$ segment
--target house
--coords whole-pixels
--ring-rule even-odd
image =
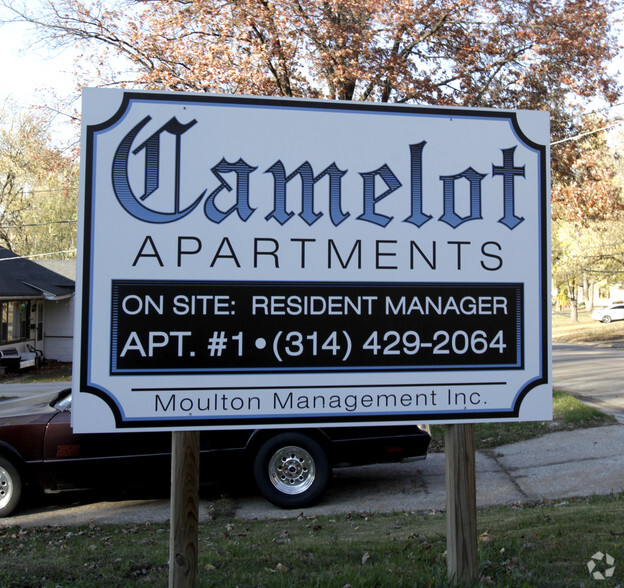
[[[578,300],[579,304],[584,306],[585,309],[593,310],[595,308],[602,308],[618,301],[624,300],[624,284],[609,285],[604,283],[596,283],[590,285],[588,293],[588,299],[585,298],[583,287],[578,289]]]
[[[6,356],[16,355],[31,358],[33,353],[49,359],[66,362],[72,360],[74,299],[75,283],[75,261],[55,261],[44,264],[21,258],[5,248],[0,247],[0,351]]]

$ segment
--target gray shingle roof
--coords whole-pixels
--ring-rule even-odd
[[[0,299],[9,299],[22,298],[39,299],[43,298],[50,299],[66,298],[73,295],[75,287],[75,282],[68,278],[39,264],[29,260],[20,258],[15,254],[4,248],[0,247]]]

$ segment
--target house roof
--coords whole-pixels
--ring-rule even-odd
[[[76,278],[76,259],[67,259],[63,260],[38,260],[36,263],[74,282]]]
[[[72,297],[75,289],[75,281],[37,263],[20,257],[5,248],[0,247],[0,299],[40,299],[57,300]]]

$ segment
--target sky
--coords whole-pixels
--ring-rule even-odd
[[[60,51],[41,46],[29,47],[33,40],[30,26],[20,23],[13,23],[0,26],[0,49],[2,57],[0,64],[0,72],[1,78],[4,82],[0,88],[0,95],[4,98],[8,95],[12,95],[21,102],[36,101],[41,88],[50,87],[65,88],[69,91],[74,85],[71,70],[73,63],[73,56],[70,50]],[[5,14],[4,9],[0,8],[0,18]]]
[[[34,105],[44,105],[52,87],[61,97],[70,97],[75,88],[75,82],[72,72],[75,57],[71,50],[54,50],[44,45],[33,45],[34,37],[29,26],[22,23],[13,23],[0,26],[0,80],[0,104],[4,105],[8,99],[21,108],[29,109]],[[58,134],[60,140],[68,139],[76,130],[69,128],[67,117],[57,116],[52,131]],[[6,16],[6,9],[0,7],[0,20]]]

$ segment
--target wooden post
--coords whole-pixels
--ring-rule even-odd
[[[469,584],[476,578],[478,567],[476,509],[476,477],[475,458],[474,425],[470,424],[445,425],[446,483],[447,505],[447,563],[449,579],[457,584]]]
[[[199,459],[200,453],[199,432],[172,432],[171,496],[170,501],[170,543],[169,566],[169,588],[185,588],[195,586],[197,581],[198,555],[199,484]]]

